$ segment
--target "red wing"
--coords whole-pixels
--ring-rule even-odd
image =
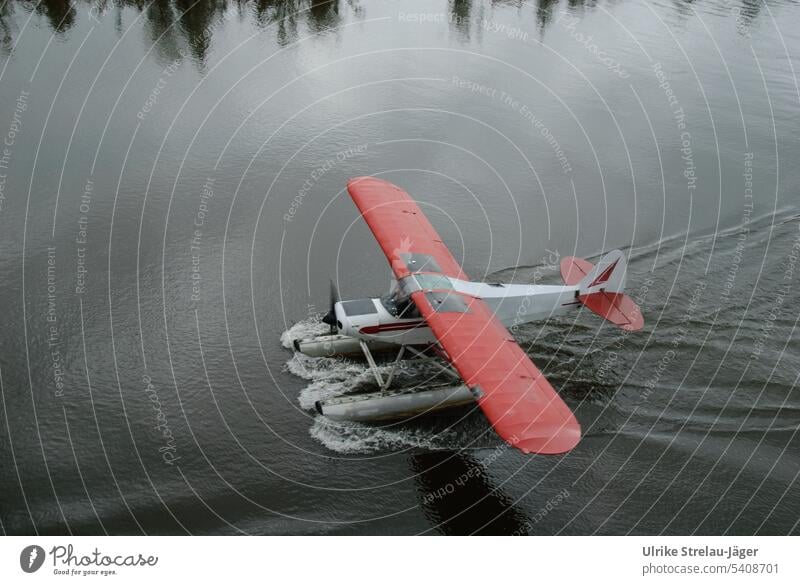
[[[455,293],[418,291],[411,294],[412,298],[453,365],[466,383],[474,392],[479,405],[499,435],[514,446],[525,452],[548,453],[563,453],[573,448],[580,440],[580,428],[574,416],[548,382],[486,305],[479,299]],[[453,278],[468,279],[463,271],[413,199],[404,191],[391,183],[371,177],[358,177],[348,181],[348,191],[389,261],[395,275],[399,280],[415,272],[436,272]]]
[[[468,278],[414,200],[403,190],[389,182],[372,177],[357,177],[348,181],[347,190],[374,235],[387,258],[395,275],[399,279],[419,271],[439,272],[454,278],[464,279]]]
[[[444,293],[418,291],[411,294],[412,298],[452,363],[464,381],[474,392],[479,405],[498,434],[505,440],[522,451],[549,454],[563,453],[572,449],[580,441],[580,426],[569,408],[561,399],[546,379],[482,300],[453,292]],[[459,304],[468,312],[460,312]]]

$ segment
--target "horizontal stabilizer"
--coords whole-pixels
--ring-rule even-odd
[[[634,331],[642,329],[644,322],[640,309],[632,299],[623,293],[599,292],[578,297],[579,301],[593,312],[614,324],[625,330]]]

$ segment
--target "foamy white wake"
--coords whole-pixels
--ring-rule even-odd
[[[288,349],[293,349],[293,339],[303,339],[322,335],[328,332],[329,327],[316,318],[310,318],[305,320],[297,322],[281,334],[280,340],[283,346]]]
[[[407,424],[385,428],[352,422],[339,422],[333,421],[317,415],[309,431],[310,435],[329,449],[341,453],[370,453],[388,450],[397,450],[415,447],[422,448],[435,448],[442,443],[441,438],[437,438],[429,429],[422,427],[415,428]]]

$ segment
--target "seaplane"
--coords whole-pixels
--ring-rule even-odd
[[[571,256],[559,261],[563,285],[515,284],[471,281],[411,196],[400,187],[379,178],[366,176],[349,179],[346,189],[389,262],[394,278],[390,293],[382,297],[342,300],[333,292],[330,310],[321,320],[331,328],[328,334],[293,341],[294,350],[313,357],[334,357],[363,354],[379,388],[377,392],[344,395],[316,402],[317,413],[335,421],[375,421],[407,418],[454,407],[477,403],[496,433],[509,444],[525,453],[560,454],[570,451],[580,442],[581,428],[573,413],[508,331],[521,324],[565,314],[583,307],[626,331],[641,330],[645,322],[638,306],[625,294],[626,258],[618,249],[604,254],[596,264]],[[455,383],[421,388],[391,389],[398,363],[408,358],[431,360],[440,370],[456,379]],[[374,354],[388,354],[389,371],[379,367]]]

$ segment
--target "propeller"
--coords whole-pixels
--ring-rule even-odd
[[[336,334],[337,328],[335,310],[335,305],[339,299],[338,291],[332,279],[331,279],[330,283],[329,306],[329,312],[322,318],[322,322],[330,326],[330,335]]]

